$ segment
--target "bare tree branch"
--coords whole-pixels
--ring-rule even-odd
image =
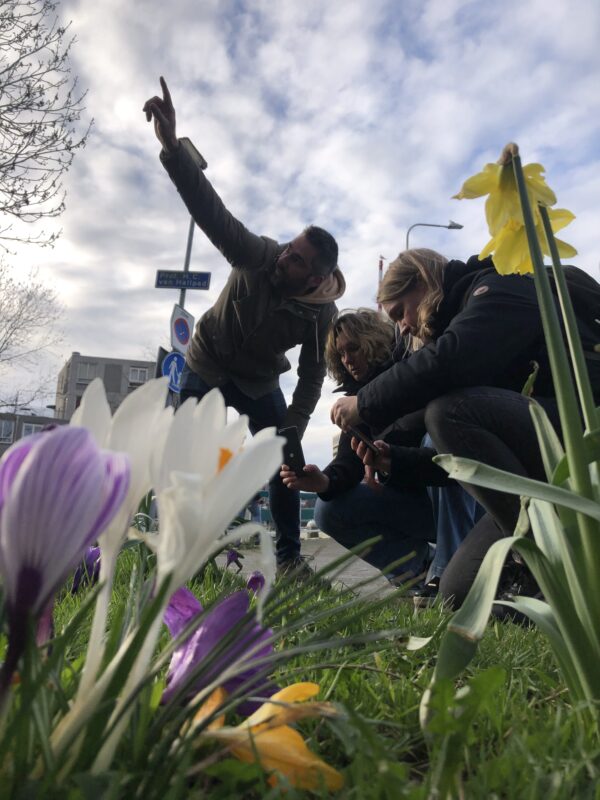
[[[63,313],[63,309],[54,291],[37,279],[37,271],[33,270],[24,278],[15,279],[5,263],[0,262],[0,374],[4,373],[6,366],[17,360],[31,360],[35,355],[59,343],[61,337],[55,328]]]
[[[31,223],[60,215],[65,208],[65,192],[61,180],[70,167],[76,151],[85,145],[91,125],[80,135],[76,127],[84,108],[85,92],[79,92],[76,78],[72,78],[69,60],[70,50],[75,40],[69,33],[70,24],[61,27],[55,13],[57,2],[53,0],[0,0],[0,213],[20,222]],[[59,234],[20,235],[13,231],[12,222],[0,224],[0,247],[7,248],[5,241],[18,241],[44,245],[53,243]]]

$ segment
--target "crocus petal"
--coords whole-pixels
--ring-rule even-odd
[[[242,569],[241,560],[245,557],[234,548],[228,548],[226,555],[226,569],[233,564]]]
[[[99,576],[101,551],[99,547],[88,547],[82,563],[78,566],[73,578],[71,593],[74,594],[78,592],[80,588],[88,584],[92,585],[97,582]]]
[[[259,571],[255,571],[250,574],[247,580],[246,586],[247,590],[251,591],[255,594],[259,594],[265,586],[265,578],[263,574]]]
[[[163,451],[160,456],[157,473],[151,476],[154,490],[158,493],[169,485],[171,471],[176,470],[186,473],[194,472],[192,466],[193,456],[189,440],[190,432],[193,428],[193,419],[196,403],[190,398],[175,413],[170,427],[168,437],[165,441]]]
[[[160,530],[156,533],[159,581],[173,571],[173,587],[180,587],[198,571],[209,555],[215,543],[238,512],[275,471],[281,462],[283,438],[277,437],[260,440],[256,445],[253,439],[246,448],[232,459],[224,470],[205,485],[200,477],[183,476],[178,473],[171,474],[175,485],[160,493],[157,498],[161,523]]]
[[[202,472],[206,475],[214,475],[217,469],[219,447],[223,446],[221,440],[227,427],[226,420],[226,407],[221,391],[214,389],[203,397],[194,410],[192,454],[195,458],[193,472]],[[239,448],[229,448],[235,451]]]
[[[220,707],[224,704],[227,698],[227,691],[221,687],[217,687],[200,707],[194,716],[192,724],[192,730],[196,728],[201,724]],[[207,730],[213,730],[218,729],[224,726],[225,719],[225,715],[221,714],[213,719],[207,727]]]
[[[167,627],[172,638],[177,638],[185,627],[192,619],[203,611],[201,603],[189,589],[185,587],[180,587],[171,597],[163,617],[163,621]]]
[[[342,787],[344,781],[342,775],[309,750],[300,734],[284,723],[306,717],[334,716],[337,712],[330,703],[315,703],[297,704],[292,701],[309,699],[319,692],[319,685],[312,683],[299,683],[287,687],[274,694],[271,701],[264,704],[247,720],[236,728],[226,727],[202,733],[200,738],[212,738],[229,745],[232,754],[244,762],[255,762],[257,758],[263,769],[282,773],[294,787],[317,790],[324,782],[331,791]],[[288,703],[285,707],[279,703]]]
[[[260,628],[251,617],[242,625],[249,609],[249,598],[247,592],[241,591],[229,596],[217,604],[207,613],[197,629],[175,652],[169,668],[167,679],[167,686],[160,702],[167,703],[186,681],[192,672],[203,662],[207,661],[210,657],[214,659],[190,689],[188,694],[195,694],[214,680],[236,661],[243,659],[246,653],[252,653],[246,662],[240,664],[240,672],[225,681],[224,688],[229,692],[233,692],[239,686],[248,682],[261,668],[254,666],[251,661],[264,658],[271,654],[273,650],[272,644],[268,641],[272,636],[272,631]],[[215,657],[216,652],[225,637],[237,628],[236,637]],[[256,679],[261,691],[267,686],[265,680],[261,677]]]
[[[154,444],[152,433],[158,420],[162,415],[165,405],[168,388],[167,377],[149,381],[130,394],[121,404],[113,417],[108,444],[109,449],[127,453],[131,461],[131,484],[127,502],[134,510],[151,486],[149,466],[150,454]]]
[[[53,613],[54,607],[54,600],[52,597],[46,604],[38,620],[38,623],[36,629],[36,643],[38,647],[43,645],[51,639],[54,635]]]
[[[35,434],[32,436],[26,437],[17,441],[12,447],[7,450],[0,461],[0,508],[1,510],[5,498],[13,483],[24,460],[38,439],[42,434]]]
[[[0,513],[0,559],[9,607],[15,603],[18,582],[27,574],[40,576],[35,598],[31,597],[30,611],[37,613],[83,555],[87,546],[97,538],[103,524],[107,523],[116,512],[126,493],[128,482],[128,463],[121,454],[104,454],[99,452],[90,433],[84,429],[64,426],[39,436],[22,462],[15,476]]]
[[[260,725],[270,720],[276,720],[283,707],[278,704],[285,703],[292,703],[306,700],[317,695],[320,690],[319,685],[311,682],[299,682],[280,689],[279,691],[272,695],[270,702],[265,703],[242,724],[248,728]]]
[[[237,758],[248,763],[254,763],[258,760],[263,770],[281,773],[294,787],[309,790],[318,790],[324,783],[331,792],[341,789],[344,784],[344,778],[340,773],[310,751],[299,733],[288,726],[282,726],[255,732],[250,729],[223,728],[206,734],[207,738],[215,738],[230,745],[231,751]]]
[[[213,479],[210,486],[211,498],[210,516],[212,523],[211,527],[223,530],[236,514],[275,472],[281,463],[284,439],[280,437],[272,437],[268,439],[252,440],[235,458],[231,460],[221,474],[223,479]]]
[[[103,383],[100,378],[95,378],[88,386],[84,392],[79,406],[73,414],[69,424],[74,427],[85,427],[91,432],[100,447],[105,447],[109,436],[111,421],[111,411],[107,399]]]

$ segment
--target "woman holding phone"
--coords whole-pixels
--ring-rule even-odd
[[[383,537],[363,557],[368,562],[387,573],[388,577],[408,580],[424,572],[430,559],[429,542],[436,542],[436,520],[426,486],[449,484],[448,475],[431,460],[435,452],[432,448],[419,446],[424,433],[422,419],[416,418],[388,431],[385,435],[402,444],[409,460],[401,485],[386,486],[374,481],[367,475],[361,459],[352,450],[352,436],[360,437],[364,447],[372,447],[370,441],[374,432],[364,424],[355,430],[341,433],[337,452],[333,460],[322,470],[313,464],[307,464],[301,477],[284,465],[280,473],[284,484],[290,488],[316,492],[315,520],[319,528],[346,547],[351,548],[375,536]],[[392,355],[396,344],[394,324],[381,314],[370,309],[342,311],[333,322],[326,341],[325,356],[329,375],[340,384],[337,390],[353,396],[372,379],[386,370],[392,364]],[[404,563],[391,570],[385,568],[410,554],[414,554]]]
[[[558,414],[536,294],[532,276],[498,275],[491,260],[449,261],[440,254],[426,248],[402,251],[382,279],[378,298],[388,315],[413,342],[410,355],[373,379],[353,396],[338,400],[331,410],[332,420],[344,430],[362,422],[378,428],[403,415],[422,409],[426,426],[437,452],[470,458],[519,475],[546,480],[529,408],[531,398],[520,393],[536,363],[538,369],[533,394],[559,432]],[[491,544],[514,530],[519,510],[519,498],[496,490],[464,485],[488,512],[474,527],[454,555],[441,580],[440,591],[446,601],[461,605]],[[594,350],[599,334],[600,300],[594,309],[589,297],[599,297],[599,285],[582,271],[569,266],[570,289],[596,402],[600,402],[600,360]],[[364,446],[356,441],[357,453],[371,466],[385,469],[388,463],[368,452]]]

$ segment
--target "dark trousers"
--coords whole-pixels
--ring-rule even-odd
[[[328,501],[318,499],[315,506],[315,521],[319,528],[345,547],[350,549],[373,537],[382,536],[381,540],[360,557],[388,575],[419,574],[425,569],[429,550],[428,541],[435,541],[436,535],[432,507],[425,489],[397,490],[383,485],[378,492],[363,482]],[[406,557],[413,552],[415,556],[390,571],[386,569],[392,562]]]
[[[456,391],[432,401],[426,408],[425,423],[437,452],[469,458],[514,474],[541,480],[546,479],[536,435],[529,409],[530,401],[517,392],[489,387],[476,387]],[[512,535],[519,514],[520,502],[517,496],[464,483],[464,488],[484,507],[487,512],[467,535],[443,573],[440,585],[441,596],[456,607],[461,605],[473,582],[483,558],[491,545],[500,538]],[[544,408],[556,430],[559,429],[557,408],[555,399],[540,399],[540,403]]]
[[[300,530],[299,526],[300,508],[300,496],[298,491],[287,489],[282,482],[278,470],[269,481],[269,497],[270,509],[276,530],[276,555],[278,564],[297,558],[300,551]],[[253,435],[266,427],[283,428],[287,407],[282,391],[278,388],[261,397],[254,399],[245,394],[231,381],[219,387],[227,406],[234,408],[238,413],[247,415],[249,419],[249,429]],[[181,382],[181,403],[190,397],[200,399],[212,389],[209,385],[186,365],[182,373]]]

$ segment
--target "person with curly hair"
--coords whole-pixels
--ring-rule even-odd
[[[435,452],[430,446],[420,446],[424,431],[421,420],[416,419],[383,432],[373,431],[363,425],[361,431],[369,437],[378,434],[398,443],[412,463],[401,485],[386,486],[371,479],[361,460],[352,450],[350,433],[341,432],[336,457],[322,470],[312,463],[307,465],[301,478],[285,466],[280,473],[287,487],[317,492],[318,498],[315,508],[315,520],[318,527],[344,546],[351,548],[375,536],[383,537],[363,557],[390,577],[402,581],[424,573],[430,556],[429,542],[436,542],[436,520],[447,524],[450,507],[447,501],[455,492],[463,495],[474,505],[468,496],[431,460]],[[396,347],[395,325],[382,314],[367,308],[342,311],[332,323],[325,345],[325,356],[328,373],[348,396],[354,396],[359,389],[390,366],[404,347]],[[461,529],[466,533],[473,519],[471,515]],[[391,564],[402,559],[403,563],[388,569]],[[443,485],[444,489],[432,488],[428,497],[428,488]],[[440,504],[440,491],[447,496]],[[441,571],[450,556],[446,556]],[[456,506],[461,513],[459,501]]]

